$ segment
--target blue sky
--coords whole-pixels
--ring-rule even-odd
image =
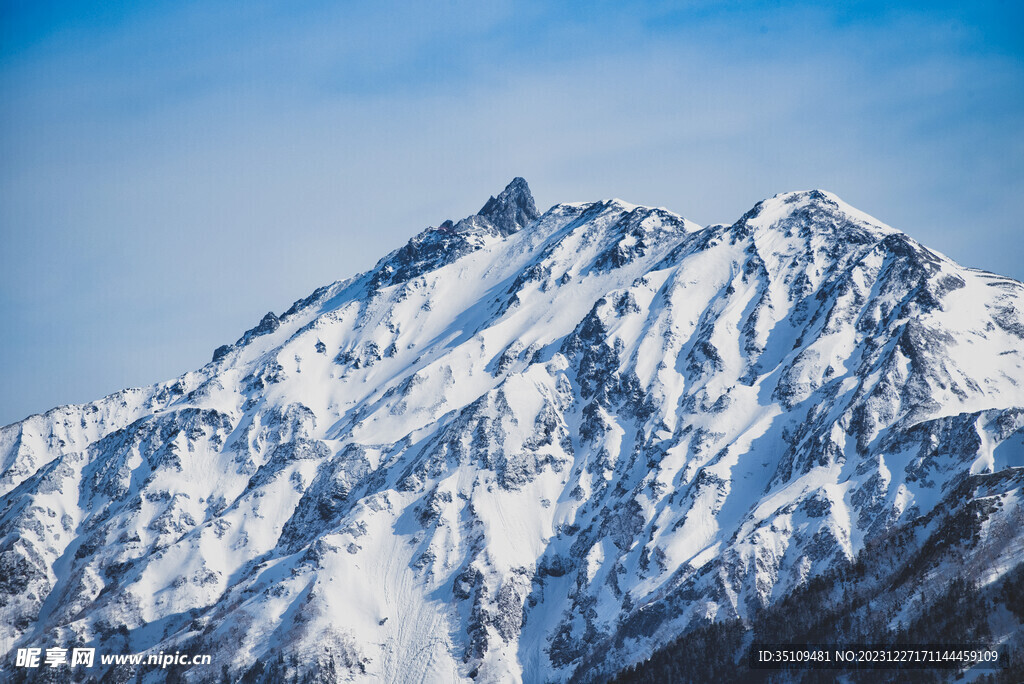
[[[781,191],[822,187],[963,263],[1024,279],[1024,233],[1019,216],[1024,180],[1024,12],[1016,2],[963,3],[597,2],[276,3],[270,2],[0,2],[0,378],[0,425],[63,403],[88,401],[121,388],[164,380],[205,363],[216,346],[234,340],[268,310],[280,311],[318,286],[364,270],[425,226],[472,213],[516,174],[528,178],[540,205],[612,197],[667,207],[699,223],[732,222],[758,200]]]

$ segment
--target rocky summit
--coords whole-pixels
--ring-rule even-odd
[[[751,639],[883,639],[980,640],[1020,650],[1024,634],[1024,284],[962,266],[822,191],[784,193],[760,202],[734,223],[702,227],[673,213],[614,200],[556,205],[540,215],[525,180],[518,178],[473,216],[427,229],[361,275],[320,288],[280,315],[269,314],[201,369],[164,383],[38,414],[0,429],[0,648],[4,681],[243,681],[592,682],[645,677],[700,634],[733,645],[713,654],[740,667]],[[100,653],[204,653],[213,665],[165,669],[127,664],[17,668],[17,648],[92,647]]]

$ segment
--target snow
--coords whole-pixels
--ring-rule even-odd
[[[775,195],[742,225],[698,226],[672,213],[616,201],[558,205],[505,238],[470,220],[472,250],[404,281],[374,286],[373,272],[339,283],[218,361],[172,381],[57,410],[0,429],[0,492],[5,528],[47,571],[31,587],[42,598],[25,632],[5,625],[0,644],[29,643],[59,629],[100,644],[100,625],[125,625],[136,649],[173,648],[204,632],[237,672],[281,649],[330,656],[353,680],[478,681],[565,681],[588,655],[619,666],[637,660],[699,616],[743,615],[753,600],[775,600],[840,558],[855,555],[876,527],[934,510],[960,476],[1024,468],[1024,418],[1024,363],[1009,315],[1024,310],[1024,287],[958,266],[937,254],[924,281],[904,281],[882,240],[899,233],[823,191]],[[626,616],[675,596],[677,606],[646,643],[614,637]],[[1018,534],[990,570],[996,578],[1020,555]],[[972,435],[980,446],[946,445],[937,435]],[[925,306],[918,296],[932,286],[940,306]],[[565,653],[551,652],[557,634],[569,634]],[[942,290],[943,276],[962,279],[965,286]],[[923,350],[908,342],[911,325],[923,337]],[[835,231],[853,231],[859,240],[845,244]],[[927,387],[927,402],[907,392]],[[968,425],[958,433],[942,420]]]

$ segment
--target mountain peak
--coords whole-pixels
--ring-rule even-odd
[[[413,238],[404,246],[382,259],[375,268],[370,280],[373,287],[405,281],[420,274],[437,269],[481,248],[490,240],[507,238],[531,223],[540,216],[527,183],[522,177],[515,177],[497,197],[491,196],[478,213],[455,222],[446,219],[436,228],[428,228]]]
[[[133,389],[0,428],[0,640],[7,652],[67,642],[108,653],[207,653],[215,666],[183,670],[192,684],[232,681],[403,681],[418,675],[430,681],[596,682],[670,651],[687,655],[713,636],[716,654],[696,656],[697,673],[744,661],[755,635],[776,631],[781,641],[951,643],[964,634],[1003,634],[1008,663],[1024,640],[1024,623],[1013,609],[1024,572],[1023,496],[1024,285],[935,258],[903,237],[891,240],[832,194],[810,191],[766,198],[737,223],[699,228],[670,212],[612,200],[557,206],[525,227],[535,211],[526,181],[516,179],[478,214],[423,231],[360,276],[319,289],[278,316],[272,312],[203,368],[149,388]],[[133,678],[128,666],[99,662],[95,679]],[[935,621],[938,614],[978,616],[977,621]],[[986,577],[986,586],[963,589],[963,577]]]
[[[899,232],[879,220],[851,206],[833,193],[819,189],[780,193],[759,202],[740,219],[748,226],[768,228],[778,223],[804,214],[809,211],[820,217],[823,213],[847,220],[883,234]]]
[[[491,196],[478,213],[479,216],[486,218],[505,236],[515,232],[536,220],[540,215],[527,182],[523,177],[515,177],[497,197]]]

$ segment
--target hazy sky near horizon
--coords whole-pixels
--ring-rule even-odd
[[[217,345],[234,341],[269,309],[279,313],[318,286],[363,271],[424,227],[473,213],[515,175],[527,177],[542,211],[553,203],[619,197],[631,202],[666,207],[699,223],[732,222],[757,201],[779,192],[821,187],[962,263],[1024,279],[1024,232],[1021,220],[1024,172],[1024,10],[1017,2],[843,2],[831,6],[808,2],[339,2],[105,2],[85,9],[82,2],[0,1],[0,425],[58,405],[92,400],[121,388],[165,380],[206,363]]]

